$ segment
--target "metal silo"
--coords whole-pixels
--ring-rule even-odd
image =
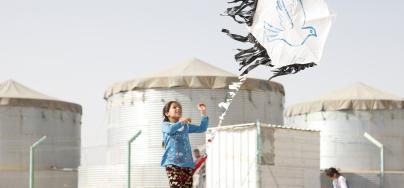
[[[321,170],[332,166],[339,168],[344,172],[353,174],[350,181],[353,187],[378,187],[378,182],[372,186],[371,179],[363,177],[372,177],[377,178],[381,164],[379,150],[375,145],[371,143],[364,137],[364,132],[368,133],[381,142],[384,146],[384,168],[386,176],[385,187],[396,187],[399,185],[391,185],[390,180],[397,182],[393,176],[399,176],[404,177],[404,103],[401,98],[373,88],[364,84],[358,83],[307,102],[295,105],[289,108],[285,115],[285,125],[292,127],[321,130]]]
[[[166,102],[177,99],[183,106],[183,116],[192,118],[197,124],[200,120],[200,115],[196,108],[196,103],[203,102],[207,105],[210,119],[210,127],[217,125],[220,114],[217,104],[226,100],[228,85],[238,80],[237,75],[225,71],[196,59],[193,59],[185,63],[179,64],[160,72],[131,80],[117,83],[106,90],[105,97],[107,101],[108,121],[106,156],[106,165],[84,165],[80,167],[79,188],[120,188],[126,185],[127,142],[137,131],[142,130],[141,134],[134,143],[133,149],[132,184],[136,187],[168,187],[168,182],[165,171],[160,165],[161,158],[163,150],[161,145],[162,141],[161,125],[162,119],[162,109]],[[278,124],[283,124],[283,113],[284,93],[283,86],[278,83],[255,79],[248,79],[234,100],[223,124],[225,125],[249,122],[259,119],[263,122]],[[205,144],[205,134],[191,134],[190,138],[193,149]]]
[[[26,188],[29,184],[29,152],[30,146],[36,141],[43,136],[47,136],[46,141],[36,148],[35,169],[35,186],[47,188],[56,187],[68,187],[73,188],[77,187],[77,170],[80,160],[80,138],[81,118],[82,110],[80,105],[62,101],[39,93],[12,80],[0,83],[0,188]]]

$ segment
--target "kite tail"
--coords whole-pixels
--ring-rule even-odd
[[[256,0],[235,0],[228,3],[239,3],[239,4],[234,6],[234,7],[227,8],[227,9],[223,15],[232,17],[236,22],[242,24],[246,23],[249,26],[251,26],[253,22],[253,19],[257,4],[258,1]]]
[[[246,75],[244,76],[239,76],[238,78],[238,82],[233,82],[227,87],[229,87],[229,91],[227,93],[226,99],[225,101],[218,104],[218,105],[222,112],[221,116],[219,116],[219,120],[218,127],[220,127],[221,126],[227,111],[228,111],[230,104],[231,106],[232,101],[235,97],[241,88],[247,78]]]
[[[293,64],[281,67],[273,71],[274,73],[274,75],[268,79],[270,80],[275,77],[290,74],[294,74],[298,72],[307,68],[312,67],[318,64],[315,63],[313,62],[305,64]]]
[[[258,66],[261,65],[273,67],[272,63],[271,65],[271,60],[266,51],[264,47],[258,43],[258,42],[253,35],[249,33],[247,36],[243,36],[230,33],[229,30],[223,29],[222,30],[222,31],[235,40],[242,42],[246,42],[254,45],[250,48],[246,49],[238,49],[239,52],[235,55],[236,62],[240,65],[239,71],[243,70],[244,69],[240,76],[242,76],[246,74],[253,69]]]
[[[271,63],[271,59],[268,54],[265,48],[258,42],[254,36],[250,33],[246,36],[239,35],[230,33],[230,31],[226,29],[222,29],[222,33],[223,32],[233,39],[245,43],[249,43],[253,45],[251,48],[245,49],[238,49],[239,53],[235,54],[235,59],[239,66],[239,71],[243,70],[240,76],[246,75],[252,70],[258,66],[261,65],[269,67],[275,67]],[[276,77],[284,75],[293,74],[305,69],[317,65],[313,62],[305,64],[293,64],[277,68],[274,70],[270,69],[273,74],[268,80],[270,80]]]

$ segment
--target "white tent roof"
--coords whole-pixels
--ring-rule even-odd
[[[8,80],[0,83],[0,106],[28,106],[46,108],[62,110],[69,110],[75,112],[81,113],[82,110],[80,105],[67,102],[63,101],[57,99],[43,94],[27,87],[15,81],[11,80]]]
[[[236,77],[238,76],[234,74],[226,71],[214,66],[202,61],[202,60],[195,58],[194,58],[182,63],[176,64],[162,71],[155,73],[150,74],[146,76],[151,78],[156,77],[163,77],[184,76],[213,76],[232,77]]]
[[[209,64],[204,62],[201,60],[195,58],[183,63],[174,65],[162,71],[155,73],[149,74],[130,80],[117,83],[108,88],[105,92],[104,98],[106,99],[117,93],[125,92],[133,90],[156,88],[186,88],[209,89],[214,89],[227,88],[233,82],[238,81],[238,76]],[[284,95],[284,89],[282,85],[275,82],[270,82],[265,80],[255,79],[247,79],[241,89],[254,90],[272,90],[280,93]]]
[[[286,112],[286,116],[291,116],[305,114],[313,112],[326,111],[351,110],[370,110],[393,109],[404,109],[404,102],[401,98],[383,91],[376,89],[362,83],[357,83],[352,85],[316,98],[310,101],[294,105],[288,108]]]

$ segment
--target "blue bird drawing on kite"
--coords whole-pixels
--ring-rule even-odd
[[[278,27],[272,25],[268,22],[264,21],[264,42],[269,43],[275,41],[282,41],[289,45],[289,46],[296,47],[302,46],[309,38],[313,37],[317,37],[316,29],[312,26],[306,26],[306,16],[302,1],[302,0],[278,0],[277,1],[276,9],[278,14],[280,26]],[[285,5],[285,1],[288,3]]]

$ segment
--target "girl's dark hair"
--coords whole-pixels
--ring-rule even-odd
[[[167,102],[163,108],[163,114],[164,120],[162,121],[167,122],[169,121],[169,118],[164,114],[168,112],[169,112],[171,106],[174,102],[176,104],[182,108],[181,104],[179,102],[175,101],[169,101],[168,104]],[[161,146],[163,147],[161,148],[165,148],[165,144],[163,139]]]
[[[340,174],[334,167],[331,167],[325,170],[325,174],[329,177],[333,177],[335,173],[336,175],[337,173],[337,177],[341,175]]]
[[[163,108],[163,114],[164,120],[162,121],[166,122],[167,121],[168,123],[169,119],[165,114],[165,113],[169,112],[170,108],[173,103],[177,104],[180,108],[182,108],[181,104],[179,102],[175,101],[169,101],[168,104],[167,102]]]

